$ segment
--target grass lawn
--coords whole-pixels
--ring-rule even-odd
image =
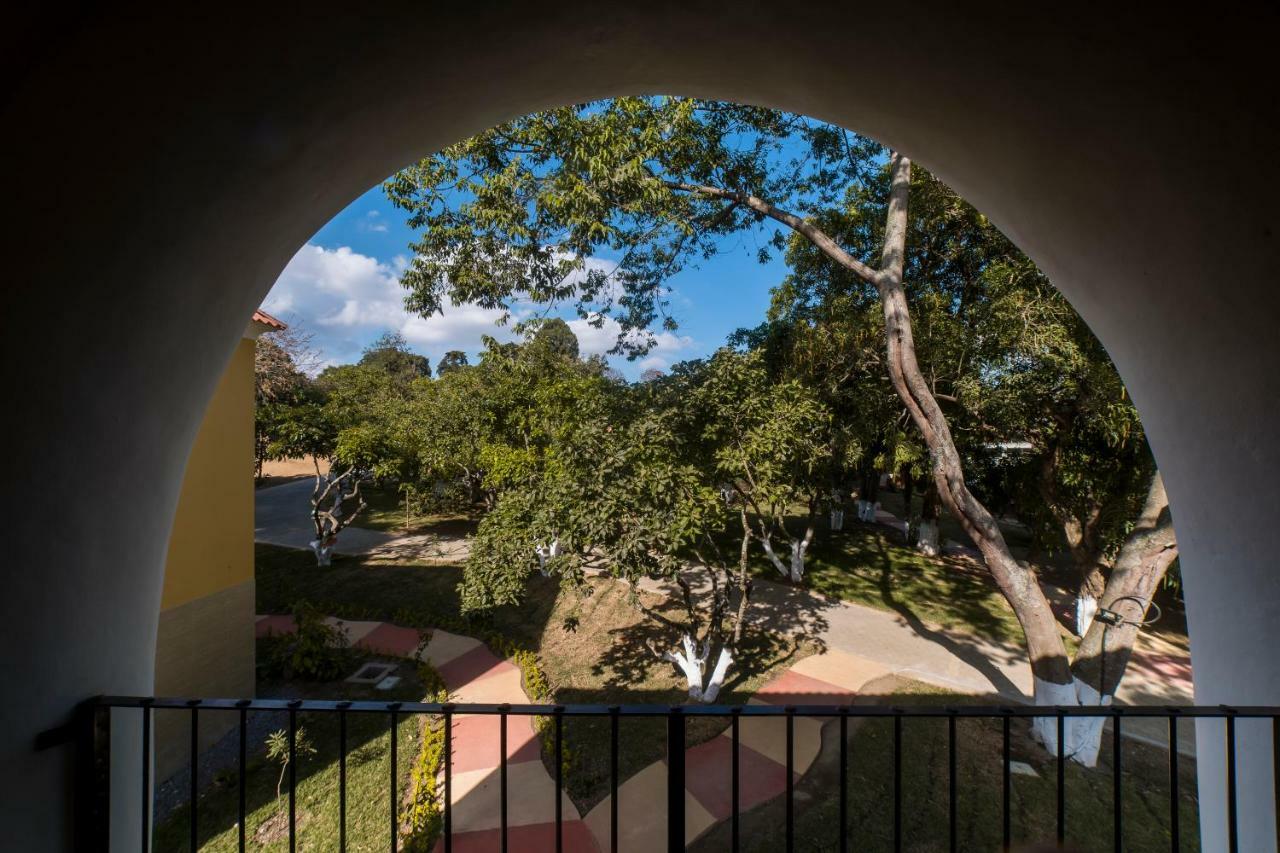
[[[599,579],[583,594],[563,592],[557,582],[533,574],[523,605],[496,609],[476,631],[492,630],[538,653],[542,668],[559,703],[641,703],[680,704],[688,696],[672,664],[657,660],[643,645],[647,639],[660,646],[671,637],[640,616],[630,602],[625,586]],[[462,569],[446,565],[397,563],[338,556],[330,568],[318,569],[309,553],[258,544],[257,549],[257,592],[259,613],[288,613],[295,602],[306,599],[332,615],[352,619],[386,620],[409,624],[429,613],[457,614],[460,606],[456,589]],[[574,718],[563,723],[569,763],[565,786],[582,811],[597,803],[607,792],[609,780],[609,720]],[[789,638],[747,634],[743,648],[721,695],[723,703],[743,703],[766,680],[810,651]],[[661,719],[628,719],[619,760],[623,779],[665,755],[665,723]],[[706,740],[725,728],[724,721],[702,719],[689,721],[690,743]],[[673,621],[682,618],[678,608],[668,605],[664,612]],[[654,598],[647,602],[656,607],[662,600]]]
[[[943,719],[903,720],[902,763],[902,849],[914,853],[932,853],[948,849],[948,759],[947,722]],[[1001,722],[963,719],[957,723],[958,848],[965,851],[1001,850],[1002,808]],[[893,721],[876,719],[849,723],[849,802],[850,849],[861,851],[893,851]],[[1161,749],[1125,739],[1122,758],[1124,850],[1161,851],[1169,850],[1167,753]],[[1012,722],[1011,758],[1031,765],[1038,776],[1012,775],[1012,830],[1014,845],[1054,841],[1056,829],[1056,761],[1030,739],[1027,724],[1016,720]],[[838,850],[839,826],[839,729],[836,720],[824,727],[822,752],[810,771],[796,786],[795,849],[799,851]],[[1066,770],[1066,832],[1068,848],[1086,851],[1113,849],[1111,738],[1106,734],[1099,766],[1090,770],[1068,762]],[[785,802],[780,797],[741,816],[742,850],[764,852],[784,849]],[[973,697],[957,697],[914,682],[890,678],[868,685],[877,695],[863,695],[862,703],[915,704],[976,703]],[[1183,756],[1180,761],[1180,828],[1183,850],[1198,850],[1195,760]],[[730,828],[727,823],[717,827],[689,848],[697,853],[709,853],[729,848]]]
[[[806,569],[806,586],[831,597],[898,613],[910,622],[919,621],[943,628],[962,630],[981,636],[1020,644],[1023,631],[1012,610],[983,566],[965,558],[930,558],[896,541],[896,534],[882,527],[846,521],[845,529],[838,532],[822,531],[810,548]],[[779,578],[773,566],[759,559],[755,566],[758,576]]]
[[[434,533],[444,536],[459,537],[474,534],[479,517],[463,512],[426,513],[412,512],[406,517],[404,495],[394,488],[366,484],[360,490],[368,505],[356,521],[355,526],[392,533]]]
[[[347,799],[347,834],[349,851],[387,850],[390,834],[390,806],[388,786],[390,771],[390,716],[354,714],[348,720]],[[339,722],[336,714],[299,714],[299,722],[317,753],[299,760],[296,805],[298,850],[334,849],[338,835]],[[247,840],[250,850],[288,851],[287,818],[287,775],[278,801],[275,794],[281,767],[267,759],[261,747],[251,753],[247,768]],[[221,774],[198,800],[199,849],[210,851],[234,851],[238,849],[238,780],[234,769]],[[258,695],[297,698],[365,699],[419,701],[424,691],[412,665],[402,664],[396,672],[403,679],[392,691],[374,691],[372,687],[344,683],[260,682]],[[397,797],[403,797],[419,746],[420,719],[404,718],[397,723]],[[188,851],[190,809],[184,804],[154,830],[154,849],[166,851]]]

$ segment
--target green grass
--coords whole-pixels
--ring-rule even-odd
[[[902,722],[902,849],[911,853],[932,853],[948,849],[948,739],[946,719],[909,719]],[[1001,850],[1002,804],[1001,723],[994,720],[960,720],[957,724],[957,784],[958,848],[965,851]],[[893,851],[893,721],[887,719],[850,722],[848,800],[850,849],[861,851]],[[1169,849],[1167,753],[1162,749],[1127,740],[1122,743],[1124,850],[1161,851]],[[1030,739],[1026,722],[1014,720],[1011,729],[1011,759],[1032,765],[1039,777],[1012,775],[1011,833],[1015,846],[1054,841],[1056,830],[1056,762]],[[832,720],[824,729],[822,753],[796,788],[796,851],[838,850],[839,826],[839,724]],[[1112,771],[1109,736],[1104,735],[1103,755],[1097,768],[1090,769],[1068,762],[1066,769],[1066,834],[1069,850],[1112,850]],[[741,816],[743,851],[774,851],[784,849],[785,804],[780,797]],[[916,683],[887,678],[879,683],[883,695],[865,695],[860,701],[919,705],[953,703],[959,698]],[[1180,829],[1184,850],[1198,850],[1195,761],[1185,757],[1180,762]],[[728,824],[713,829],[689,849],[697,853],[709,853],[729,848]],[[974,697],[962,697],[965,704],[974,704]]]
[[[806,587],[838,599],[897,613],[910,622],[970,632],[984,637],[1017,643],[1023,638],[1021,628],[1014,613],[984,568],[966,559],[931,558],[895,541],[896,535],[882,527],[846,522],[845,530],[818,536],[810,550],[806,570]],[[778,575],[773,567],[762,563],[756,566],[759,576]]]
[[[388,786],[390,771],[389,717],[381,715],[352,714],[348,718],[347,815],[348,850],[356,851],[386,850],[390,832],[390,804]],[[338,834],[339,725],[337,715],[300,713],[299,722],[316,748],[316,754],[299,761],[296,803],[298,850],[332,849]],[[288,777],[282,788],[283,796],[276,800],[276,786],[281,770],[260,750],[247,762],[247,840],[250,850],[288,851],[287,821]],[[198,810],[199,849],[218,852],[238,850],[238,780],[234,770],[224,774],[199,797]],[[402,664],[396,673],[403,679],[392,691],[373,691],[372,687],[337,682],[321,684],[268,682],[260,684],[258,693],[299,698],[318,697],[337,699],[421,700],[423,690],[412,665]],[[404,718],[397,725],[397,796],[402,798],[420,742],[419,719]],[[188,851],[190,808],[184,804],[155,829],[154,846],[157,851]]]
[[[360,490],[368,506],[353,524],[358,527],[394,533],[435,533],[442,536],[459,537],[474,534],[479,519],[473,514],[462,512],[428,512],[412,511],[406,516],[404,494],[391,487],[367,485]]]

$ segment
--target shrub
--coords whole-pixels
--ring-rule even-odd
[[[411,772],[411,795],[403,828],[402,850],[412,853],[430,853],[442,827],[442,794],[437,785],[438,774],[443,761],[445,744],[442,720],[423,715],[422,722],[422,745]],[[418,675],[425,689],[424,701],[444,703],[448,698],[447,689],[439,673],[428,662],[419,662]]]
[[[305,601],[294,608],[296,632],[279,638],[270,653],[269,669],[288,679],[295,678],[314,681],[330,681],[342,677],[351,664],[351,650],[344,630],[326,623],[321,612]]]

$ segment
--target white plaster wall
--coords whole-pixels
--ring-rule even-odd
[[[383,4],[375,10],[318,2],[299,12],[219,5],[202,18],[183,18],[168,4],[112,15],[26,9],[12,13],[1,36],[4,211],[6,429],[10,437],[5,496],[4,703],[0,704],[0,849],[71,850],[65,752],[32,753],[31,739],[88,694],[148,691],[166,538],[188,449],[207,399],[252,311],[296,248],[352,198],[412,158],[531,109],[613,94],[669,91],[782,106],[850,126],[903,149],[983,209],[1051,275],[1106,343],[1143,413],[1175,509],[1185,568],[1198,698],[1203,702],[1280,703],[1274,643],[1280,595],[1273,577],[1278,388],[1275,129],[1272,125],[1274,13],[1155,14],[1111,8],[1099,17],[1070,4],[849,3],[824,0],[800,4],[580,1],[559,3]],[[1241,787],[1259,800],[1246,816],[1245,850],[1273,850],[1269,765],[1252,749]]]

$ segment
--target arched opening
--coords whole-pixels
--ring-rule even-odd
[[[294,249],[343,203],[414,155],[539,107],[626,91],[672,90],[780,106],[865,131],[909,152],[992,217],[1060,286],[1107,345],[1143,411],[1175,504],[1184,508],[1181,524],[1200,702],[1275,703],[1275,662],[1263,651],[1280,598],[1267,570],[1276,455],[1268,427],[1276,415],[1273,338],[1268,331],[1275,249],[1266,201],[1275,178],[1240,165],[1263,162],[1275,138],[1254,112],[1269,80],[1257,21],[1212,23],[1167,19],[1068,20],[1050,11],[985,17],[939,8],[758,10],[732,18],[695,6],[643,12],[620,5],[606,9],[452,11],[427,19],[416,11],[396,20],[215,22],[177,39],[162,19],[79,21],[56,47],[13,53],[22,82],[6,103],[5,122],[19,141],[5,168],[18,257],[6,350],[21,405],[14,479],[33,484],[6,599],[15,685],[35,684],[48,661],[59,661],[60,678],[26,692],[4,710],[3,750],[23,791],[6,800],[16,814],[5,833],[57,847],[70,829],[60,800],[68,779],[63,757],[30,751],[31,740],[87,694],[148,692],[162,560],[181,470],[201,409],[246,317]],[[1240,766],[1246,847],[1270,847],[1271,782],[1261,740]],[[70,346],[37,358],[35,317],[56,317]],[[95,181],[65,164],[84,162],[84,127],[100,130]],[[57,216],[57,230],[30,211]]]

